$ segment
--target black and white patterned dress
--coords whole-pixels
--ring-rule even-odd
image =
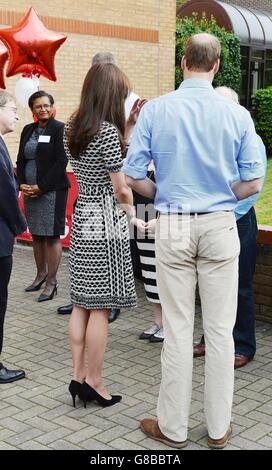
[[[69,122],[65,125],[64,140],[64,146],[79,186],[79,196],[77,201],[73,218],[70,249],[71,300],[73,304],[89,309],[119,308],[136,306],[136,297],[132,265],[129,240],[129,232],[126,214],[119,206],[114,194],[113,188],[108,172],[119,172],[122,166],[122,153],[117,131],[112,124],[104,122],[99,133],[80,156],[79,160],[72,158],[69,149],[66,134],[70,124]]]

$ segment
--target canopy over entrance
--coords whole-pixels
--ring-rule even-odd
[[[234,32],[240,39],[242,45],[249,46],[260,46],[271,49],[272,47],[272,16],[269,12],[260,11],[250,8],[246,8],[232,4],[227,4],[221,1],[209,0],[192,0],[179,8],[176,15],[180,18],[187,16],[190,18],[193,12],[197,12],[201,18],[203,13],[205,13],[207,18],[213,16],[216,20],[218,25],[225,28],[228,31]]]

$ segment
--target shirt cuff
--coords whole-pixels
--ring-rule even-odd
[[[145,170],[138,168],[125,165],[124,165],[122,169],[122,172],[126,175],[136,180],[146,179],[147,173]]]
[[[241,180],[244,181],[250,181],[254,179],[261,178],[263,178],[265,175],[264,169],[263,168],[259,168],[253,171],[252,169],[240,168],[239,171]]]

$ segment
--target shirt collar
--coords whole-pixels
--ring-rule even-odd
[[[180,83],[179,89],[188,88],[202,88],[211,89],[213,90],[212,84],[208,80],[196,78],[192,78],[184,80],[181,84]]]

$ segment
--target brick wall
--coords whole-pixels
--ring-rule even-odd
[[[129,77],[134,91],[141,96],[149,99],[174,89],[175,39],[175,12],[176,0],[118,0],[111,2],[104,0],[82,0],[78,2],[67,0],[56,2],[52,0],[33,0],[31,4],[48,28],[65,34],[69,37],[57,52],[55,65],[58,81],[53,82],[41,77],[40,82],[40,89],[44,89],[55,97],[57,112],[57,119],[65,121],[75,109],[78,103],[83,80],[90,66],[92,56],[99,51],[111,51],[116,56],[119,66]],[[0,0],[0,28],[6,28],[20,21],[31,5],[28,0]],[[16,157],[21,129],[26,124],[33,121],[30,111],[19,107],[20,120],[15,133],[6,136],[6,141],[14,162]],[[14,94],[15,83],[21,76],[17,75],[5,80],[7,90]]]
[[[272,323],[272,227],[262,227],[259,231],[258,244],[258,253],[256,269],[254,279],[254,287],[256,311],[256,319],[266,321]]]
[[[254,281],[255,317],[256,315],[256,320],[264,321],[272,324],[272,227],[259,226],[258,241],[258,253]],[[198,288],[197,287],[196,296],[196,304],[201,306]]]
[[[245,7],[254,8],[254,9],[267,11],[272,13],[272,0],[221,0],[224,2],[230,4],[234,4]]]

